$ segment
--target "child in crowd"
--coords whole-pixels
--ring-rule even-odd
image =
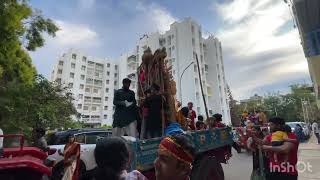
[[[285,128],[281,126],[281,129],[279,129],[275,131],[272,133],[271,142],[272,146],[279,146],[283,145],[284,141],[284,139],[287,139],[288,138],[287,134],[284,129]],[[277,153],[274,153],[274,158],[275,162],[278,162],[278,158]]]
[[[196,123],[196,129],[199,130],[205,130],[206,128],[206,126],[204,122],[203,121],[203,116],[199,115],[198,117],[198,121]]]

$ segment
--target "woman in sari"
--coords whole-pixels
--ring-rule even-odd
[[[75,141],[75,137],[73,136],[69,136],[69,142],[65,145],[63,154],[64,158],[64,164],[65,172],[63,177],[62,180],[77,180],[79,179],[80,167],[80,144]]]

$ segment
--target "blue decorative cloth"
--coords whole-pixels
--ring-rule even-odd
[[[180,125],[181,124],[174,122],[176,123],[170,123],[169,125],[165,130],[165,136],[167,136],[175,134],[183,134],[184,132]]]

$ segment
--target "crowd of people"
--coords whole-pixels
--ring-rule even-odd
[[[163,123],[162,118],[164,105],[162,96],[159,92],[159,87],[155,83],[145,92],[146,96],[138,108],[134,92],[129,89],[131,81],[128,79],[124,79],[122,88],[116,91],[114,97],[114,104],[116,107],[114,115],[113,130],[113,136],[98,140],[94,151],[94,155],[97,167],[89,172],[80,176],[80,144],[76,142],[73,136],[69,136],[69,141],[65,146],[63,152],[59,151],[60,155],[64,156],[64,173],[62,180],[147,180],[147,177],[137,170],[131,172],[127,172],[131,156],[128,146],[125,140],[119,136],[127,135],[143,139],[164,136],[158,147],[157,157],[153,164],[155,172],[155,176],[157,180],[164,180],[173,179],[180,180],[197,179],[192,176],[196,170],[194,164],[196,159],[194,146],[182,132],[190,130],[205,130],[213,128],[222,128],[227,126],[222,123],[222,114],[215,114],[206,120],[200,115],[198,117],[193,108],[193,103],[189,102],[184,108],[178,101],[176,104],[176,122],[166,126],[165,137],[163,133]],[[252,180],[256,177],[263,177],[267,180],[297,180],[298,172],[296,168],[299,143],[299,135],[295,132],[291,132],[291,127],[285,124],[285,120],[279,117],[275,117],[268,120],[263,112],[257,111],[254,114],[246,113],[242,115],[242,125],[252,128],[252,140],[250,147],[253,152],[253,167]],[[45,131],[40,128],[33,130],[34,145],[45,151],[49,150],[44,137]],[[312,124],[312,129],[320,145],[318,124],[316,122]],[[260,127],[265,125],[268,122],[271,132],[267,135],[263,134]],[[234,142],[233,146],[239,152],[238,148]],[[211,172],[212,168],[206,168]]]
[[[263,126],[267,124],[267,120],[266,113],[262,111],[258,110],[257,110],[253,112],[244,111],[241,116],[240,119],[240,124],[243,128],[245,126],[249,127],[253,127],[255,125]]]
[[[252,176],[258,176],[265,177],[265,179],[270,180],[284,179],[289,180],[297,180],[298,174],[296,167],[297,163],[297,157],[299,142],[296,134],[291,132],[291,127],[285,124],[285,120],[278,117],[273,118],[269,119],[270,134],[264,136],[261,131],[260,127],[256,126],[252,135],[254,140],[250,146],[253,151],[253,171]]]
[[[164,124],[163,120],[164,118],[164,110],[167,105],[164,98],[160,92],[160,87],[156,84],[152,84],[150,88],[145,91],[144,90],[145,98],[141,100],[138,107],[135,97],[135,93],[130,88],[131,80],[127,78],[122,81],[123,87],[115,92],[114,98],[113,102],[115,106],[115,110],[113,118],[113,135],[117,136],[128,135],[133,137],[137,137],[141,139],[160,137],[163,136],[164,128],[170,126],[170,124]],[[225,126],[221,124],[222,118],[222,114],[216,114],[205,121],[202,115],[197,116],[197,114],[193,108],[193,102],[188,102],[187,106],[182,107],[181,103],[178,101],[176,102],[175,113],[176,122],[184,131],[203,130],[214,127],[220,127]]]

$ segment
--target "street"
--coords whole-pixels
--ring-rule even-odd
[[[299,175],[298,180],[320,180],[320,145],[315,144],[315,138],[313,135],[307,143],[301,143],[299,147],[298,157],[299,161],[298,165]],[[243,180],[250,180],[250,176],[252,171],[252,158],[251,154],[244,152],[239,154],[233,150],[233,157],[230,159],[229,164],[223,164],[223,167],[225,175],[225,180],[236,180],[234,179]],[[310,168],[308,169],[308,163]]]
[[[249,180],[250,178],[251,173],[252,169],[252,157],[250,153],[243,152],[239,154],[233,149],[232,155],[233,153],[233,155],[229,161],[229,164],[223,164],[223,167],[225,175],[225,180],[236,180],[234,179],[243,180]]]

